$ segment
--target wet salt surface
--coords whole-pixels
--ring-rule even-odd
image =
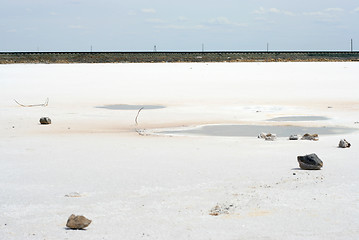
[[[318,121],[327,120],[331,119],[326,117],[320,116],[288,116],[284,117],[278,117],[266,120],[269,121]]]
[[[198,128],[181,130],[163,131],[157,132],[157,134],[160,134],[195,135],[234,137],[247,137],[251,136],[256,137],[262,132],[269,133],[273,133],[280,137],[289,137],[290,135],[297,134],[303,135],[306,133],[324,135],[338,134],[342,134],[351,133],[358,130],[355,128],[333,127],[311,127],[289,126],[281,126],[247,125],[206,125]]]
[[[116,104],[112,105],[108,105],[100,106],[96,106],[96,108],[103,108],[111,110],[138,110],[142,108],[145,109],[160,109],[165,108],[165,106],[157,105],[135,105],[119,104]]]

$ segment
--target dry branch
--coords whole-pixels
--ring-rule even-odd
[[[49,99],[48,97],[45,101],[45,103],[41,104],[30,104],[28,105],[19,103],[18,101],[14,99],[15,102],[19,105],[23,107],[35,107],[40,106],[44,107],[48,106],[49,100]]]
[[[144,110],[144,107],[143,107],[141,108],[140,108],[136,116],[135,120],[136,126],[138,125],[137,118],[138,120],[139,113],[140,113],[143,108]]]
[[[139,115],[141,111],[144,107],[143,107],[141,108],[140,108],[136,116],[135,120],[136,126],[138,125],[138,121],[137,120]],[[143,136],[144,135],[143,130],[136,128],[135,130],[139,135]]]

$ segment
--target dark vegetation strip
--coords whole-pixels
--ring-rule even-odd
[[[359,61],[359,52],[329,51],[299,51],[255,52],[221,51],[209,51],[205,52],[0,52],[0,64],[25,63],[102,63],[129,62],[133,63],[146,62],[254,62],[259,61],[268,62],[291,61]]]

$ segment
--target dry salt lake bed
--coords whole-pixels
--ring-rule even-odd
[[[359,239],[359,96],[358,91],[359,62],[337,62],[303,63],[285,62],[279,63],[160,63],[116,64],[26,64],[0,65],[0,239],[347,239]],[[296,156],[316,153],[325,165],[318,171],[300,170]],[[93,221],[86,230],[71,230],[66,228],[66,220],[72,214],[83,215]],[[319,141],[298,140],[294,141],[287,139],[291,134],[319,133]],[[262,132],[277,133],[277,139],[271,142],[256,137]],[[353,146],[345,149],[338,148],[339,140],[345,138]],[[49,125],[39,125],[40,117],[49,117],[53,122]],[[48,97],[48,106],[31,106],[46,103]]]

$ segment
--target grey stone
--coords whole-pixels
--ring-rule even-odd
[[[299,135],[290,135],[289,140],[299,140],[301,136]]]
[[[42,125],[51,124],[51,119],[47,117],[41,117],[40,120],[40,122]]]
[[[76,215],[72,214],[68,219],[66,226],[69,228],[74,229],[83,229],[90,225],[90,224],[92,221],[83,216]]]
[[[341,139],[339,143],[339,148],[349,148],[351,145],[347,140],[343,139]]]
[[[314,153],[312,154],[311,154],[303,156],[297,156],[297,159],[299,163],[300,168],[306,170],[320,170],[320,169],[323,165],[323,163],[315,153]]]

